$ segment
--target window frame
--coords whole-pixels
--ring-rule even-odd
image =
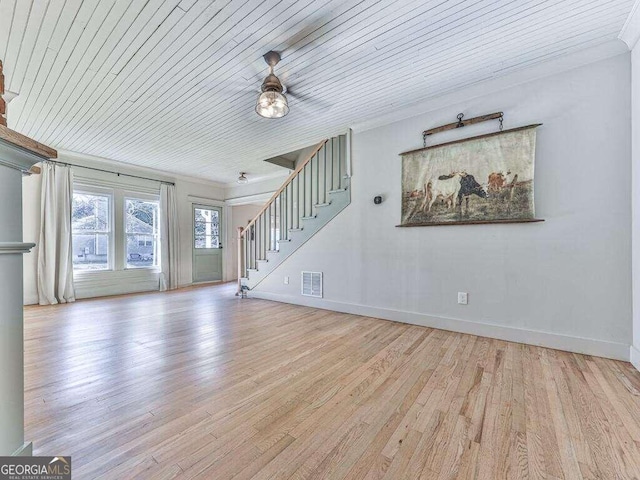
[[[192,225],[192,250],[214,250],[222,248],[222,236],[221,236],[223,211],[222,207],[213,205],[193,204]],[[196,209],[205,210],[216,211],[218,214],[218,235],[208,235],[211,237],[218,237],[218,247],[198,247],[196,243],[197,241],[198,235],[196,235],[196,227],[197,223],[204,223],[202,222],[197,222],[195,215],[196,215]],[[207,235],[204,235],[206,239]],[[209,222],[203,222],[206,223],[211,223]]]
[[[122,252],[123,270],[150,270],[161,271],[161,260],[160,256],[161,248],[160,221],[161,217],[160,202],[159,195],[154,195],[137,192],[125,191],[122,196],[122,237],[123,245]],[[148,237],[156,238],[156,246],[154,256],[155,265],[141,266],[129,266],[127,248],[129,235],[135,235],[135,233],[130,234],[127,230],[127,200],[135,200],[145,202],[153,203],[157,204],[158,220],[157,232],[152,234],[139,234]]]
[[[107,234],[108,240],[107,263],[107,267],[99,269],[76,269],[76,265],[72,263],[72,268],[74,276],[79,275],[91,275],[115,270],[115,197],[113,189],[93,186],[80,183],[75,183],[73,187],[72,196],[72,202],[74,194],[108,197],[108,207],[109,211],[108,218],[108,224],[109,228],[108,232],[97,232],[93,231],[93,234]],[[73,236],[81,232],[74,232],[72,227],[71,232],[73,243]]]

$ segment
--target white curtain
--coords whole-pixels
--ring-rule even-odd
[[[175,185],[161,184],[160,191],[160,229],[161,261],[160,290],[163,291],[178,288],[179,268],[178,254],[179,252],[179,228]]]
[[[43,305],[73,302],[75,297],[73,278],[71,215],[73,187],[73,175],[70,167],[45,162],[42,167],[41,214],[41,223],[38,254],[38,276],[37,280],[39,303]]]

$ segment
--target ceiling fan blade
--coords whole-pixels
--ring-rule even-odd
[[[228,85],[224,87],[223,86],[222,90],[232,93],[249,93],[258,95],[260,93],[260,89],[255,87],[255,85],[248,86],[236,85]]]
[[[221,82],[215,80],[217,79],[206,80],[200,83],[197,88],[208,91],[212,91],[214,94],[224,92],[225,95],[244,94],[258,95],[260,93],[260,89],[256,82],[248,82],[240,78],[235,77]]]
[[[325,113],[331,109],[333,105],[328,102],[313,96],[312,95],[298,94],[288,88],[284,93],[289,97],[294,100],[294,105],[301,108],[302,110],[309,111],[313,110],[316,113]]]
[[[265,59],[261,57],[256,59],[250,63],[237,74],[237,76],[248,83],[252,83],[261,82],[268,73],[268,69],[265,63]]]

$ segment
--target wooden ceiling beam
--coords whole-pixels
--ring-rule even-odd
[[[41,157],[50,158],[57,158],[57,151],[37,141],[8,128],[6,120],[6,103],[2,97],[5,93],[4,86],[4,77],[2,67],[2,62],[0,59],[0,141],[5,141],[37,155]]]
[[[56,150],[26,136],[14,131],[3,125],[0,125],[0,139],[13,144],[34,153],[39,156],[49,158],[57,158],[57,152]]]

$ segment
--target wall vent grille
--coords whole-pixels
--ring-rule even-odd
[[[322,298],[323,294],[323,281],[321,272],[316,272],[302,271],[302,295]]]

